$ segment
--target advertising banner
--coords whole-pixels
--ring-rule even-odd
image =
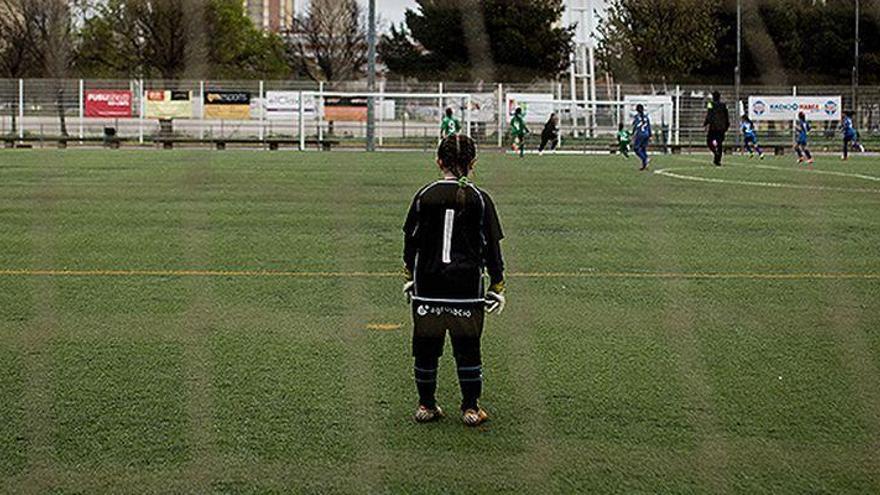
[[[206,91],[204,97],[204,114],[206,119],[237,120],[250,120],[250,93],[242,91]]]
[[[270,120],[298,120],[300,104],[299,99],[300,93],[296,91],[267,91],[264,99],[266,118]],[[314,95],[304,94],[302,103],[305,118],[310,119],[315,117],[316,113],[316,99]]]
[[[664,127],[670,127],[673,123],[673,101],[672,96],[664,95],[624,95],[624,101],[626,114],[629,120],[623,124],[631,128],[632,120],[636,113],[636,105],[642,104],[651,122],[654,132],[658,131]]]
[[[85,117],[126,118],[132,116],[132,95],[131,91],[125,90],[86,90],[84,93],[84,113]]]
[[[550,114],[555,111],[554,95],[551,93],[507,93],[506,98],[508,119],[512,117],[516,108],[522,108],[525,121],[528,123],[545,123],[549,118]]]
[[[776,121],[796,120],[799,112],[803,112],[808,120],[829,121],[841,120],[841,96],[750,96],[748,100],[749,118],[756,121]]]
[[[193,117],[193,107],[191,93],[187,91],[151,90],[146,92],[145,97],[145,117],[151,119],[188,119]]]
[[[472,122],[495,122],[497,113],[497,98],[496,93],[490,92],[488,93],[472,93],[471,98],[470,116]]]
[[[367,97],[326,97],[324,103],[324,119],[328,121],[367,121]]]

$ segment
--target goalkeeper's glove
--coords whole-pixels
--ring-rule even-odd
[[[503,311],[506,304],[506,298],[504,295],[504,282],[502,281],[490,286],[485,297],[485,303],[488,314],[496,311],[500,315]]]
[[[406,280],[403,286],[403,294],[407,303],[411,303],[414,290],[414,282],[412,273],[409,269],[404,267]]]

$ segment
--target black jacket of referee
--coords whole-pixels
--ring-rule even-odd
[[[712,101],[709,106],[703,125],[707,128],[707,145],[714,156],[714,165],[720,166],[723,153],[723,144],[726,133],[730,126],[729,112],[725,103],[721,102],[719,93],[717,91],[712,93]]]

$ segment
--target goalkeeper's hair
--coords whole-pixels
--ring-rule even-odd
[[[466,200],[465,189],[468,184],[468,176],[471,170],[476,157],[476,146],[474,140],[467,136],[463,136],[459,134],[454,134],[443,139],[438,148],[438,158],[444,168],[453,174],[459,180],[459,189],[457,195],[457,201],[459,205],[459,210],[463,211],[466,205]]]

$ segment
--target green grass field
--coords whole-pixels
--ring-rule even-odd
[[[656,156],[653,166],[664,174],[635,172],[637,162],[614,156],[509,156],[486,152],[478,164],[476,182],[494,195],[507,236],[508,308],[502,316],[489,318],[484,336],[486,426],[467,430],[454,415],[437,424],[417,425],[409,419],[416,403],[409,352],[410,314],[400,292],[401,224],[413,192],[436,176],[431,154],[161,151],[0,151],[0,493],[688,493],[880,493],[880,159],[858,156],[846,163],[820,156],[815,171],[798,170],[791,157],[752,161],[733,157],[723,170],[707,166],[708,157]],[[459,398],[450,352],[441,361],[440,403],[452,412]],[[368,330],[370,324],[401,324],[397,330]]]

